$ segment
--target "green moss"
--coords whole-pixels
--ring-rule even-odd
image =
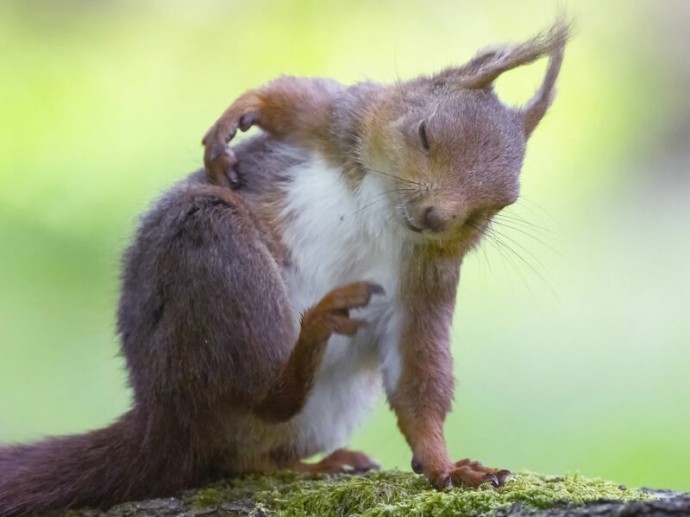
[[[226,500],[227,495],[227,491],[216,485],[213,485],[197,490],[188,497],[186,502],[193,507],[205,507],[214,506]]]
[[[535,509],[548,508],[561,503],[581,504],[588,501],[603,500],[647,500],[649,496],[608,481],[586,479],[578,476],[551,478],[529,473],[518,474],[508,481],[506,487],[496,490],[486,486],[476,490],[459,488],[446,492],[438,492],[432,489],[422,477],[407,473],[390,471],[360,476],[322,476],[306,478],[290,473],[283,473],[272,476],[251,476],[219,483],[189,494],[185,502],[195,507],[219,506],[221,502],[234,503],[241,502],[244,510],[256,515],[266,512],[286,516],[331,515],[387,516],[394,515],[474,515],[487,513],[519,503]]]

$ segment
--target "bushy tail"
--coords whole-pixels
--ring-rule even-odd
[[[142,420],[137,419],[135,412],[129,412],[109,427],[84,434],[53,438],[32,444],[0,448],[0,517],[29,513],[38,514],[80,506],[106,507],[123,501],[168,495],[195,482],[188,444],[181,443],[179,435],[174,444],[169,434],[151,432]]]

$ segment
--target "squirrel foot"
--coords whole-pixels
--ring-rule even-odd
[[[314,474],[320,473],[333,474],[341,473],[360,474],[373,470],[379,470],[380,466],[368,456],[362,452],[345,449],[338,449],[315,464],[311,464],[300,462],[294,468],[299,472]]]
[[[455,463],[449,471],[436,473],[430,476],[431,483],[439,490],[449,489],[455,486],[466,486],[475,488],[485,483],[490,483],[493,487],[498,488],[503,487],[507,479],[511,474],[509,470],[486,467],[479,462],[468,459],[464,459]],[[415,473],[423,473],[423,465],[415,458],[412,459],[412,468]]]

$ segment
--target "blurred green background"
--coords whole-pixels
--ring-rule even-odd
[[[382,1],[55,1],[17,0],[0,4],[0,442],[26,441],[50,434],[78,432],[107,424],[128,407],[130,397],[114,331],[119,257],[135,229],[137,216],[162,190],[201,164],[200,138],[224,107],[243,91],[281,74],[332,76],[344,82],[405,79],[465,61],[482,45],[529,37],[552,21],[560,4],[576,19],[576,36],[568,50],[555,106],[531,140],[523,173],[523,198],[508,213],[524,221],[496,227],[506,248],[489,240],[465,262],[454,332],[457,384],[455,409],[448,419],[447,432],[454,457],[471,456],[501,467],[604,477],[635,485],[690,489],[690,38],[690,4],[685,0],[484,1],[408,0]],[[353,441],[389,467],[409,468],[410,455],[384,403]],[[524,103],[538,83],[544,64],[507,74],[497,85],[506,102]]]

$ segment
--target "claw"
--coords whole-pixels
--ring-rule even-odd
[[[485,475],[482,479],[482,483],[489,483],[495,488],[497,488],[501,485],[499,485],[499,481],[496,475],[490,473]]]
[[[451,471],[450,475],[454,485],[458,486],[462,485],[476,488],[487,483],[496,488],[503,487],[507,478],[511,475],[510,471],[503,469],[501,470],[484,466],[482,463],[468,459],[463,459],[454,464],[455,469]]]
[[[385,289],[379,284],[373,283],[369,283],[369,287],[371,295],[385,295]]]
[[[444,481],[443,490],[446,491],[450,490],[453,488],[453,484],[452,480],[450,476],[447,476]]]
[[[230,187],[234,190],[238,189],[241,185],[241,181],[238,172],[233,168],[232,168],[227,172],[227,176],[230,184]]]
[[[243,115],[239,118],[238,125],[239,129],[244,132],[248,130],[253,126],[255,122],[255,118],[253,114],[248,113]]]
[[[508,470],[502,469],[504,470],[501,470],[495,474],[498,480],[499,484],[499,486],[504,486],[507,479],[509,477],[513,474]]]
[[[340,473],[357,474],[362,474],[372,470],[379,470],[380,466],[365,454],[357,451],[352,451],[345,449],[338,449],[317,463],[313,464],[299,463],[300,470],[312,473],[327,473],[336,474]]]
[[[235,127],[233,127],[231,131],[230,130],[226,136],[225,135],[224,141],[226,145],[236,136],[237,128]]]

